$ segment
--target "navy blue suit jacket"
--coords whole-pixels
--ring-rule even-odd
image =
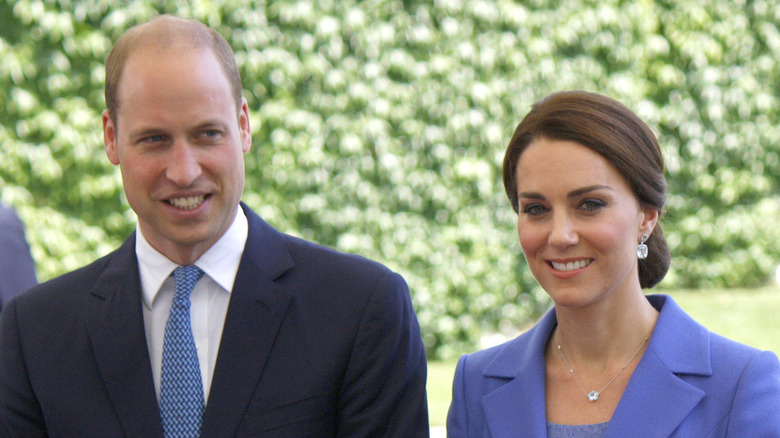
[[[202,437],[256,436],[261,437],[403,437],[428,436],[425,354],[407,286],[399,275],[372,261],[340,253],[278,232],[243,205],[249,221],[249,234],[231,295],[203,425]],[[162,428],[145,337],[137,262],[133,235],[117,251],[81,269],[38,286],[10,302],[0,317],[0,411],[8,433],[22,437],[162,437]]]
[[[710,332],[691,318],[669,296],[656,295],[647,297],[660,314],[649,345],[633,374],[605,432],[604,437],[680,438],[705,437],[780,437],[780,363],[774,353],[755,349],[729,340]],[[453,398],[448,417],[448,433],[450,438],[513,437],[546,437],[544,350],[557,318],[553,309],[532,329],[515,339],[499,346],[462,357],[458,363],[453,386]]]
[[[37,283],[35,272],[35,266],[25,237],[24,226],[13,209],[0,205],[0,308],[14,296]]]

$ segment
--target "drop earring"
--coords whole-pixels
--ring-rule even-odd
[[[645,243],[649,236],[647,234],[643,234],[640,243],[638,244],[636,253],[638,259],[646,259],[648,255],[649,249],[648,251],[648,247]]]

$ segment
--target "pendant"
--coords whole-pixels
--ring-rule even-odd
[[[589,400],[589,401],[594,402],[598,400],[600,393],[594,390],[594,391],[589,392],[587,396]]]
[[[643,243],[638,245],[637,250],[637,258],[640,259],[646,259],[648,255],[649,251],[648,246]]]

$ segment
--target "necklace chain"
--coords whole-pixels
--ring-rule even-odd
[[[614,382],[617,377],[621,375],[626,368],[633,360],[641,350],[650,338],[646,337],[641,344],[616,375],[610,380],[598,391],[592,390],[594,391],[587,392],[577,378],[572,367],[568,363],[562,350],[560,344],[557,344],[558,353],[559,352],[564,364],[583,393],[585,394],[589,401],[593,402],[597,401],[600,395],[608,386]]]

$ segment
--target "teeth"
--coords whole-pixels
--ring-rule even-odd
[[[593,261],[589,259],[580,260],[575,262],[562,263],[556,262],[551,262],[554,269],[560,271],[569,271],[583,268],[589,265]]]
[[[197,207],[204,201],[205,197],[203,194],[198,196],[193,196],[169,199],[168,202],[175,207],[181,209],[188,210],[193,209]]]

